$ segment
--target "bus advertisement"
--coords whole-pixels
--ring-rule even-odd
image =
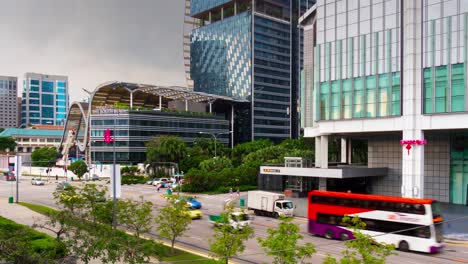
[[[443,248],[442,219],[438,204],[435,200],[427,199],[404,198],[389,196],[360,194],[324,191],[311,191],[308,195],[308,229],[309,233],[331,239],[339,239],[343,240],[354,239],[352,229],[343,220],[344,216],[357,216],[366,224],[363,233],[372,236],[374,240],[380,243],[392,244],[397,248],[403,251],[416,251],[430,253],[436,253]]]

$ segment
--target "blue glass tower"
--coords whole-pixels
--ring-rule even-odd
[[[192,0],[190,14],[199,20],[199,27],[193,30],[191,34],[191,77],[194,82],[194,90],[204,92],[228,96],[242,100],[246,100],[250,103],[237,105],[236,119],[242,120],[243,124],[237,124],[243,129],[242,136],[249,140],[267,138],[277,142],[287,138],[293,138],[298,136],[299,118],[297,104],[300,84],[299,79],[302,65],[301,58],[301,31],[297,26],[297,19],[313,1],[301,0],[258,0],[254,1],[246,0]],[[235,131],[237,137],[241,133]]]
[[[25,127],[31,125],[63,125],[66,119],[66,115],[69,104],[68,89],[68,77],[64,76],[49,75],[33,73],[26,73],[23,83],[22,104],[21,127]]]

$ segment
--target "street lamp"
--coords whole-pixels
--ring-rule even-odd
[[[233,131],[217,133],[203,132],[201,132],[201,131],[197,133],[202,134],[207,134],[213,136],[214,140],[215,154],[215,159],[217,156],[217,137],[220,135],[227,134],[231,134]]]

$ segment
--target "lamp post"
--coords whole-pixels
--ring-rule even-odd
[[[207,134],[213,136],[214,140],[215,154],[215,159],[217,156],[217,137],[220,135],[227,134],[231,134],[233,131],[217,133],[203,132],[201,131],[197,133],[202,134]]]

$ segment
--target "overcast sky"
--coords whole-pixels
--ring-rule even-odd
[[[80,100],[86,96],[81,88],[92,90],[98,85],[112,80],[164,85],[185,85],[182,48],[184,0],[0,0],[0,75],[19,77],[19,90],[22,91],[22,80],[25,72],[34,72],[69,76],[70,101]]]

